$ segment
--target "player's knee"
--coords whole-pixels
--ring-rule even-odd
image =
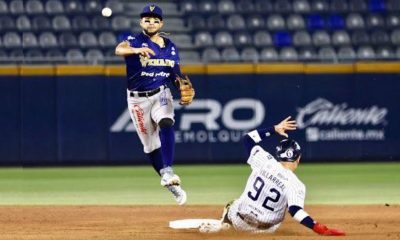
[[[160,128],[165,128],[172,127],[174,123],[174,121],[172,119],[168,118],[163,118],[158,124]]]

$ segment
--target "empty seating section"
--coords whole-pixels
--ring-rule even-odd
[[[104,56],[110,56],[114,62],[124,60],[110,53],[110,49],[114,52],[115,47],[118,43],[117,39],[120,35],[130,31],[131,26],[124,13],[123,3],[118,0],[88,0],[84,1],[80,0],[0,0],[0,63],[9,63],[13,61],[22,61],[27,63],[59,61],[62,62],[82,62],[97,63],[104,60]],[[114,14],[108,18],[101,16],[101,10],[106,6],[112,8]]]
[[[241,62],[302,61],[342,62],[362,60],[400,60],[400,0],[246,0],[161,0],[156,2],[164,10],[164,30],[179,48],[182,62]],[[140,31],[139,14],[148,1],[109,0],[0,0],[0,63],[8,62],[10,58],[17,59],[50,61],[85,62],[99,63],[105,61],[123,61],[114,55],[114,47],[131,31]],[[104,17],[100,14],[103,7],[110,7],[114,14],[110,17]]]
[[[269,1],[261,0],[220,0],[216,1],[204,0],[197,1],[191,0],[180,0],[179,5],[188,26],[193,34],[193,40],[203,61],[238,61],[238,55],[241,61],[249,62],[260,61],[327,61],[332,62],[362,60],[397,60],[400,46],[400,1],[392,0],[276,0]],[[233,55],[228,57],[227,52]]]

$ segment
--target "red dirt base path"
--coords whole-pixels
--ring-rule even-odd
[[[59,206],[0,206],[0,239],[47,240],[51,239],[98,240],[139,240],[143,239],[156,240],[168,240],[172,239],[187,240],[205,239],[209,240],[232,239],[273,239],[277,240],[294,239],[324,239],[327,237],[319,236],[296,222],[288,214],[283,224],[275,234],[257,234],[239,233],[232,230],[220,233],[202,234],[195,230],[175,230],[168,227],[169,220],[196,218],[219,218],[222,211],[222,206],[191,206]],[[339,206],[323,205],[315,205],[305,208],[314,219],[331,227],[341,229],[348,234],[344,237],[333,237],[343,239],[365,240],[400,239],[400,205],[389,206],[381,205],[364,206],[354,205]]]

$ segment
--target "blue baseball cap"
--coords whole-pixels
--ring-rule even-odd
[[[162,9],[158,6],[154,4],[152,4],[143,8],[142,13],[140,15],[141,18],[149,16],[154,16],[162,20]]]

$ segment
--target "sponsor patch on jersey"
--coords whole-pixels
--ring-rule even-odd
[[[142,45],[140,46],[144,47],[148,47],[148,44],[146,43],[142,43]]]

